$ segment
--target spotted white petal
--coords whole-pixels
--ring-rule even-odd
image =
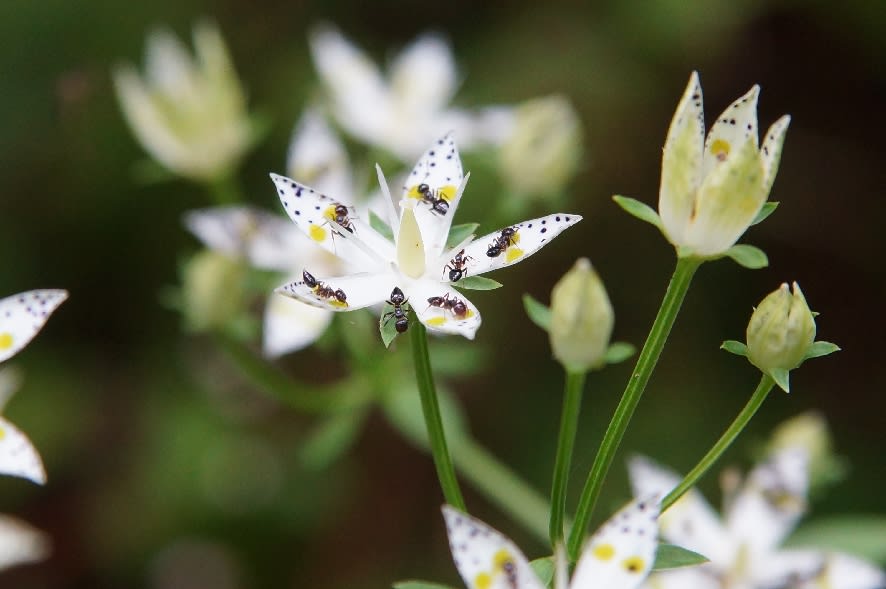
[[[481,324],[482,319],[479,311],[470,300],[461,293],[445,284],[430,280],[419,280],[408,285],[406,293],[410,300],[419,320],[431,331],[440,333],[461,335],[469,339],[474,339],[475,335]],[[460,305],[464,306],[463,310]]]
[[[582,554],[576,566],[570,589],[594,589],[602,587],[609,589],[634,589],[645,579],[653,565],[657,544],[659,499],[647,497],[633,501],[617,513],[586,541]]]
[[[390,68],[390,77],[392,94],[400,109],[411,114],[427,113],[432,114],[444,108],[455,92],[457,81],[457,72],[451,49],[445,39],[436,34],[424,34],[407,46],[393,61]]]
[[[46,473],[41,459],[36,449],[24,433],[4,418],[0,417],[0,474],[24,478],[43,485],[46,481]]]
[[[18,565],[36,562],[44,559],[49,555],[50,549],[49,537],[43,532],[22,521],[7,515],[0,515],[0,571]]]
[[[287,157],[287,174],[312,186],[319,192],[344,196],[353,194],[353,181],[347,152],[338,137],[332,130],[318,108],[312,107],[304,113],[295,128],[291,139]]]
[[[393,244],[380,235],[365,222],[353,217],[353,209],[309,187],[284,176],[270,174],[282,203],[288,215],[295,223],[313,242],[347,262],[357,267],[385,265],[394,257]],[[339,207],[345,207],[345,211],[338,213]]]
[[[445,504],[442,509],[454,562],[468,589],[544,589],[543,585],[532,570],[526,557],[511,540],[479,520],[463,513]]]
[[[702,181],[702,166],[704,139],[704,120],[702,91],[697,72],[693,72],[671,122],[663,150],[661,179],[658,210],[667,236],[672,243],[682,243],[683,235],[695,205],[696,192]]]
[[[756,553],[764,554],[778,547],[793,529],[806,508],[806,496],[808,489],[808,451],[799,447],[789,447],[772,454],[769,459],[756,467],[748,476],[745,485],[730,504],[725,516],[726,525],[733,540],[740,544],[745,544]]]
[[[764,188],[767,195],[770,191],[776,175],[779,166],[782,149],[787,129],[791,119],[790,115],[784,115],[771,125],[767,132],[761,147],[760,151],[764,172]]]
[[[465,254],[470,260],[467,265],[468,275],[478,275],[515,264],[527,258],[549,243],[564,230],[583,219],[580,215],[565,213],[557,213],[523,222],[486,235],[475,240],[464,248]],[[507,229],[514,230],[509,238],[502,234]]]
[[[311,344],[325,331],[332,319],[332,315],[329,311],[309,305],[288,297],[272,295],[267,301],[264,315],[263,336],[263,351],[266,356],[272,358],[299,350]]]
[[[4,361],[17,353],[38,333],[54,310],[68,297],[67,291],[59,289],[30,290],[0,300],[0,361]]]
[[[382,303],[387,300],[398,281],[398,277],[392,272],[385,273],[364,273],[328,278],[310,275],[311,280],[317,284],[308,287],[304,279],[291,282],[280,287],[274,291],[280,294],[320,308],[339,312],[355,310]]]
[[[702,176],[707,176],[718,163],[728,160],[730,155],[747,141],[751,140],[754,147],[758,147],[757,111],[757,102],[760,88],[756,84],[744,95],[732,103],[719,117],[708,133],[705,146]]]
[[[662,537],[672,543],[702,554],[714,563],[727,564],[731,561],[734,549],[727,532],[718,515],[697,489],[692,489],[660,516],[660,529]],[[671,491],[681,480],[680,476],[645,457],[635,456],[628,461],[628,470],[634,496],[641,497],[654,493],[658,493],[663,496]]]

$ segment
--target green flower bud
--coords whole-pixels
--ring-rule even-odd
[[[554,286],[551,296],[551,318],[549,334],[553,355],[569,372],[583,372],[601,367],[604,363],[614,323],[614,312],[602,282],[587,258],[581,258]]]
[[[183,310],[187,327],[196,331],[201,331],[224,326],[239,310],[243,301],[243,278],[247,269],[240,262],[220,253],[210,250],[203,250],[188,261],[183,270]]]
[[[816,328],[814,318],[798,285],[793,282],[793,294],[787,283],[783,283],[779,289],[766,297],[754,311],[747,329],[748,360],[765,373],[770,375],[787,391],[787,372],[797,367],[806,357],[814,342]],[[784,384],[780,376],[784,375]]]
[[[582,151],[581,129],[577,114],[568,100],[561,96],[555,95],[528,101],[516,108],[513,132],[501,147],[499,161],[503,176],[516,194],[547,196],[560,192],[575,174]]]

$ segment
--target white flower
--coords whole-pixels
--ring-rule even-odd
[[[10,516],[0,514],[0,571],[21,564],[25,564],[40,561],[47,557],[49,553],[49,540],[46,534],[34,528],[28,524]]]
[[[56,289],[27,291],[0,300],[0,362],[7,360],[27,345],[40,330],[52,313],[68,296],[67,291]],[[46,475],[41,458],[28,438],[17,428],[5,419],[0,416],[0,473],[28,479],[39,484],[45,483]],[[5,370],[0,372],[0,412],[18,387],[19,379],[15,373]]]
[[[464,146],[486,143],[498,144],[509,134],[514,122],[511,109],[504,107],[489,107],[476,112],[446,108],[457,87],[458,76],[450,47],[441,36],[426,34],[419,37],[393,59],[387,80],[369,57],[330,25],[316,28],[310,38],[310,48],[316,68],[330,96],[333,113],[340,125],[353,136],[370,145],[382,147],[405,161],[412,161],[434,139],[449,130],[455,130]]]
[[[874,566],[848,555],[808,549],[778,549],[804,513],[808,483],[808,453],[800,447],[780,449],[752,471],[743,486],[728,498],[722,521],[697,490],[692,489],[661,516],[661,534],[665,540],[706,556],[710,562],[700,566],[658,573],[649,578],[648,587],[653,589],[765,589],[785,587],[811,589],[876,589],[886,583],[886,576]],[[635,496],[642,496],[651,492],[668,492],[678,484],[680,476],[646,459],[637,457],[630,461],[629,469]]]
[[[570,583],[567,579],[565,560],[559,550],[554,589],[634,589],[644,580],[653,566],[657,543],[657,519],[659,508],[658,501],[644,500],[630,503],[615,515],[587,540]],[[466,585],[471,589],[507,588],[512,589],[544,589],[544,585],[533,572],[526,557],[512,541],[484,523],[449,506],[443,506],[443,512],[454,562]]]
[[[401,200],[395,206],[380,170],[379,179],[384,193],[389,227],[393,235],[393,243],[351,209],[303,184],[282,176],[271,174],[284,208],[299,228],[321,247],[335,254],[359,273],[330,278],[304,268],[303,279],[280,287],[277,292],[332,311],[352,311],[388,301],[398,302],[397,289],[409,300],[420,321],[432,331],[462,335],[472,339],[481,322],[478,309],[451,286],[466,276],[475,276],[517,263],[540,249],[565,229],[579,221],[581,216],[562,213],[519,223],[475,240],[473,235],[452,247],[447,247],[447,237],[466,182],[454,140],[450,134],[435,142],[418,161],[404,185]]]
[[[201,181],[213,181],[231,172],[254,138],[253,128],[246,113],[246,101],[223,40],[216,27],[200,22],[194,30],[195,61],[186,49],[168,30],[156,30],[148,38],[145,63],[145,79],[141,78],[134,67],[127,65],[116,67],[114,74],[115,87],[126,119],[138,139],[153,158],[170,170],[182,176]]]
[[[765,203],[775,178],[790,117],[785,114],[768,129],[762,147],[758,147],[758,133],[756,109],[759,87],[755,86],[723,112],[705,138],[702,92],[697,73],[693,72],[670,125],[663,153],[659,211],[664,233],[670,242],[681,249],[681,254],[714,257],[724,254],[749,227]]]

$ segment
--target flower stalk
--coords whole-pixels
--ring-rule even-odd
[[[566,495],[568,478],[581,405],[581,399],[587,373],[583,371],[567,371],[562,412],[554,470],[551,496],[552,500],[549,528],[549,534],[552,547],[562,544],[564,537],[564,525],[566,505]]]

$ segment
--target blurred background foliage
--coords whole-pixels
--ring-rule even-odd
[[[266,397],[237,376],[208,338],[183,334],[181,316],[162,304],[164,290],[178,282],[178,264],[199,246],[180,223],[183,211],[211,203],[200,187],[181,180],[145,184],[136,173],[144,155],[122,119],[108,72],[120,60],[141,63],[145,35],[155,25],[167,25],[186,40],[199,16],[215,19],[227,40],[253,109],[269,118],[269,135],[247,158],[240,177],[250,202],[278,212],[280,206],[266,173],[283,170],[291,128],[318,87],[305,40],[310,27],[326,19],[381,60],[428,28],[450,37],[464,79],[455,104],[513,103],[549,93],[566,94],[580,111],[586,152],[564,208],[586,217],[537,260],[496,275],[506,287],[471,296],[486,316],[476,342],[458,341],[465,365],[480,357],[475,374],[445,381],[464,405],[473,434],[545,494],[549,485],[563,380],[544,336],[525,316],[519,298],[524,291],[547,303],[552,284],[581,256],[589,256],[605,281],[616,311],[615,338],[641,345],[673,267],[673,251],[654,230],[626,216],[608,198],[615,192],[656,203],[661,145],[690,70],[701,72],[708,121],[753,84],[761,83],[760,120],[764,128],[786,111],[794,116],[771,199],[783,202],[776,214],[744,237],[770,254],[770,268],[751,272],[725,260],[702,267],[624,445],[683,470],[691,466],[743,404],[759,377],[751,366],[716,349],[727,338],[742,339],[752,306],[784,280],[798,280],[818,317],[819,334],[845,350],[793,373],[791,395],[775,392],[726,460],[746,466],[777,422],[811,408],[825,413],[849,467],[846,479],[817,500],[810,515],[882,513],[886,342],[884,250],[886,9],[877,2],[612,0],[597,2],[305,2],[162,0],[146,3],[46,0],[7,0],[0,5],[0,232],[6,251],[0,293],[64,286],[72,295],[36,341],[16,359],[26,381],[6,412],[32,438],[47,463],[50,483],[42,489],[16,479],[0,478],[0,507],[51,533],[55,552],[47,562],[0,573],[3,588],[382,587],[401,577],[433,578],[456,584],[438,511],[441,498],[430,458],[404,442],[375,410],[360,416],[365,425],[341,424],[308,456],[303,445],[319,422]],[[590,377],[573,468],[576,492],[631,367],[629,362]],[[460,218],[493,230],[502,223],[482,217],[486,202],[502,192],[488,166],[466,154],[465,168],[474,171]],[[338,369],[335,337],[326,346],[285,356],[279,366],[306,379],[331,380]],[[468,487],[468,503],[537,557],[545,549]],[[614,506],[628,494],[622,461],[605,486],[602,507]],[[336,439],[347,439],[351,427],[358,442],[336,459]],[[354,328],[350,315],[336,318],[339,334]],[[715,474],[701,486],[717,498]],[[396,370],[410,378],[407,361]],[[533,214],[551,208],[537,202]]]

